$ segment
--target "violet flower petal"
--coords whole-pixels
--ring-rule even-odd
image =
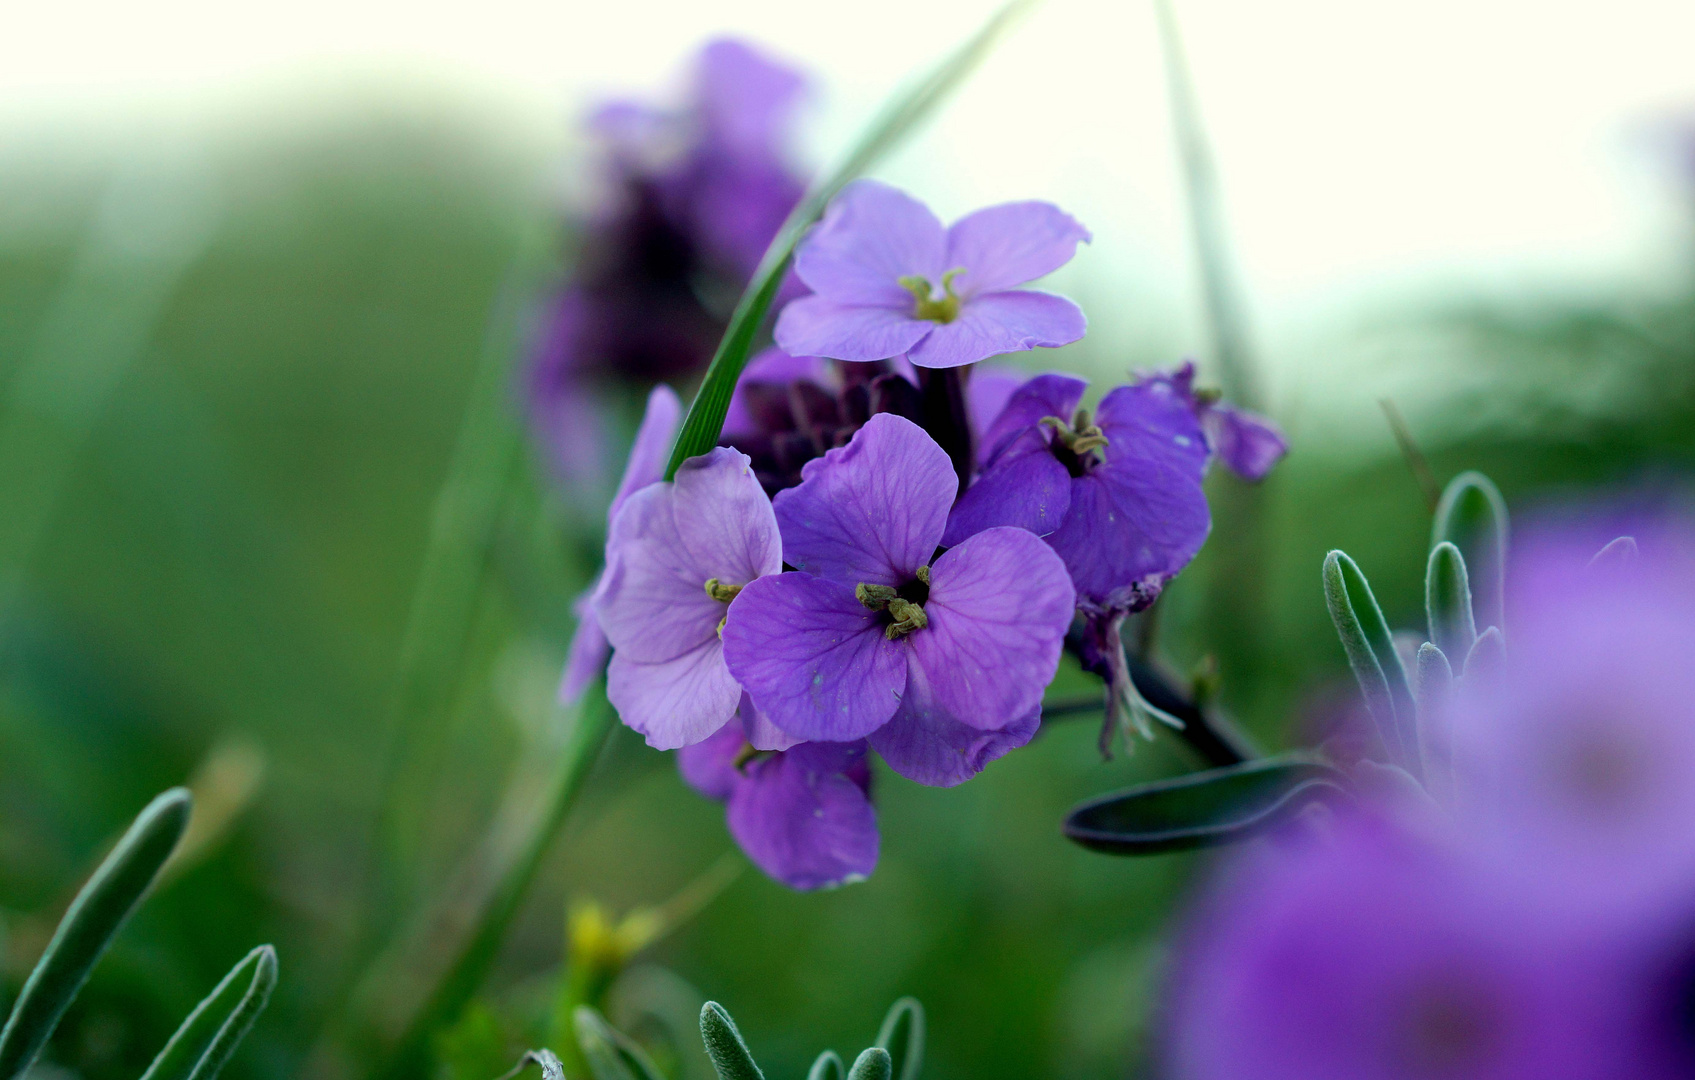
[[[1080,377],[1059,373],[1045,373],[1031,378],[1015,391],[985,430],[978,455],[985,468],[993,464],[996,456],[1004,452],[1015,439],[1024,437],[1045,448],[1050,438],[1039,429],[1042,419],[1051,416],[1069,423],[1087,388],[1087,382]]]
[[[742,156],[773,156],[807,81],[798,71],[771,60],[746,43],[732,39],[719,39],[706,44],[698,58],[695,79],[697,111],[709,139]]]
[[[954,321],[936,325],[932,332],[907,350],[910,361],[918,367],[951,368],[977,362],[989,357],[1039,347],[1058,347],[1081,339],[1086,331],[1086,318],[1078,306],[1066,298],[1031,290],[979,294],[963,303]]]
[[[848,775],[864,754],[864,744],[805,743],[781,754],[747,763],[744,780],[730,793],[727,821],[731,833],[750,859],[770,876],[795,889],[807,890],[833,887],[867,878],[875,868],[879,843],[875,815],[865,790]]]
[[[1221,403],[1208,407],[1201,415],[1202,427],[1219,459],[1234,472],[1248,481],[1262,480],[1287,452],[1288,444],[1280,429],[1268,419]]]
[[[784,573],[753,581],[733,602],[723,634],[725,662],[761,712],[790,736],[821,741],[846,741],[861,738],[886,723],[897,707],[907,676],[904,645],[884,639],[884,616],[865,607],[854,595],[853,586],[803,573]]]
[[[937,324],[913,318],[909,311],[891,306],[844,302],[832,296],[814,295],[802,297],[786,305],[779,316],[774,331],[774,339],[779,347],[790,353],[823,356],[841,360],[864,362],[886,359],[908,352],[936,328]]]
[[[904,639],[911,646],[908,685],[923,679],[927,707],[980,730],[1001,730],[1037,708],[1056,670],[1065,635],[1073,618],[1075,596],[1063,562],[1039,538],[1022,529],[993,527],[948,550],[932,567],[929,596],[924,605],[929,625]]]
[[[990,426],[1002,412],[1014,393],[1027,381],[1027,374],[1006,368],[980,366],[972,371],[966,387],[967,406],[977,451],[979,469],[987,459],[983,451],[985,438]]]
[[[727,723],[714,734],[699,742],[679,749],[677,753],[677,766],[684,780],[703,796],[720,801],[727,801],[741,777],[734,763],[747,743],[741,726]]]
[[[977,775],[990,762],[1028,743],[1041,724],[1040,706],[1002,730],[986,732],[951,719],[914,692],[914,683],[909,682],[908,695],[893,719],[869,737],[869,742],[895,773],[927,786],[953,787]]]
[[[1024,529],[1042,537],[1057,530],[1065,520],[1071,503],[1072,479],[1067,468],[1043,445],[1002,456],[991,471],[985,473],[961,496],[950,513],[942,543],[950,547],[990,527],[1009,526]]]
[[[701,565],[692,555],[678,530],[670,485],[652,485],[629,498],[615,520],[607,547],[607,562],[594,603],[596,616],[615,650],[632,660],[653,663],[673,659],[716,637],[718,622],[725,617],[725,605],[707,594],[703,585],[718,572]]]
[[[759,751],[783,751],[799,744],[802,740],[790,735],[779,728],[753,704],[750,696],[744,690],[738,712],[747,742]]]
[[[657,663],[638,662],[621,649],[615,651],[607,668],[607,693],[625,724],[644,735],[649,745],[662,750],[675,749],[701,741],[716,732],[734,717],[743,692],[724,665],[722,645],[715,638],[680,656]]]
[[[667,385],[662,383],[653,387],[648,396],[643,418],[636,434],[625,469],[608,510],[609,523],[632,492],[662,480],[672,441],[682,416],[682,405],[676,393]]]
[[[735,449],[720,447],[682,463],[671,486],[674,519],[679,539],[696,568],[705,572],[696,588],[704,595],[704,582],[712,576],[728,584],[742,585],[762,575],[778,573],[782,568],[782,546],[772,506],[753,472],[750,459]]]
[[[848,185],[832,200],[821,222],[807,235],[796,251],[795,268],[802,281],[817,293],[843,304],[875,305],[910,314],[916,305],[912,294],[898,282],[904,276],[919,276],[938,288],[947,269],[947,233],[939,219],[921,203],[892,186],[863,178]],[[778,340],[789,352],[833,354],[786,344]]]
[[[898,585],[911,578],[919,566],[926,564],[940,541],[958,482],[947,453],[919,426],[894,414],[878,414],[870,418],[847,444],[805,464],[800,486],[778,493],[774,510],[782,532],[784,557],[790,566],[852,586],[860,582]]]
[[[558,693],[559,703],[566,705],[574,704],[593,681],[604,672],[611,652],[611,646],[592,608],[592,600],[599,587],[600,579],[597,575],[596,582],[573,603],[578,623],[568,648],[567,659]]]
[[[826,387],[833,387],[833,371],[826,360],[812,355],[794,356],[775,346],[762,350],[749,361],[737,381],[722,430],[722,436],[729,439],[758,432],[761,428],[748,408],[747,387],[751,384],[784,384],[805,379]]]
[[[957,293],[966,298],[1013,288],[1053,272],[1073,258],[1078,244],[1092,240],[1091,233],[1067,213],[1044,201],[1021,201],[986,207],[955,222],[948,230],[947,267],[964,267],[964,271],[956,280]]]

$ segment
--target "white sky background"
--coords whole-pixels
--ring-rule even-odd
[[[1346,346],[1346,327],[1362,313],[1452,295],[1522,296],[1664,280],[1674,269],[1681,224],[1665,161],[1655,159],[1653,128],[1680,113],[1695,114],[1695,1],[1419,0],[1176,0],[1206,120],[1220,160],[1233,236],[1282,410],[1314,396],[1340,371],[1370,394],[1384,386]],[[661,92],[700,40],[725,31],[750,38],[814,71],[818,83],[805,146],[816,162],[842,146],[895,85],[945,52],[993,9],[987,0],[624,2],[569,0],[294,0],[280,7],[209,0],[59,0],[47,5],[4,0],[0,42],[0,131],[94,124],[109,129],[169,117],[288,112],[292,103],[379,87],[415,91],[425,103],[462,93],[540,149],[565,149],[570,122],[595,97],[611,92]],[[1145,0],[1046,0],[926,129],[879,173],[925,198],[946,218],[1003,198],[1048,198],[1094,229],[1096,242],[1052,284],[1078,293],[1101,340],[1139,340],[1175,354],[1202,346],[1153,14]]]

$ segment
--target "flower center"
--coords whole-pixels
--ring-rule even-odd
[[[739,594],[744,586],[724,584],[716,577],[707,580],[704,584],[705,591],[709,597],[726,605]],[[723,616],[717,625],[717,633],[721,637],[728,618]]]
[[[918,568],[914,579],[898,587],[861,582],[855,586],[855,597],[870,610],[887,612],[889,620],[885,627],[885,637],[892,641],[927,626],[928,619],[923,607],[929,596],[930,568],[927,564]]]
[[[919,276],[902,276],[897,282],[915,296],[914,317],[943,324],[951,323],[958,315],[962,300],[953,292],[951,283],[956,276],[964,272],[964,267],[956,267],[945,272],[941,281],[941,291],[939,296],[926,278]]]
[[[1056,457],[1066,464],[1072,476],[1082,476],[1104,459],[1104,448],[1109,445],[1109,440],[1098,425],[1093,423],[1087,409],[1079,408],[1070,424],[1058,417],[1048,416],[1041,419],[1039,425],[1054,428],[1055,438],[1051,445]]]

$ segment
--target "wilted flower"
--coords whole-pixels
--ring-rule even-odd
[[[613,520],[608,537],[606,568],[594,601],[595,613],[615,651],[608,669],[608,695],[625,723],[646,736],[650,745],[667,750],[701,741],[736,715],[743,693],[725,666],[721,635],[746,586],[757,578],[781,571],[782,545],[770,503],[753,474],[748,457],[733,450],[721,448],[684,462],[673,482],[652,484],[631,495]]]
[[[1010,352],[1068,344],[1083,337],[1087,323],[1077,305],[1059,296],[1017,288],[1064,265],[1091,235],[1069,215],[1043,202],[1008,203],[979,210],[946,228],[924,204],[887,185],[862,179],[844,189],[796,251],[795,273],[815,293],[787,304],[775,327],[776,344],[792,354],[824,356],[853,361],[883,360],[904,354],[918,367],[952,368]]]
[[[724,635],[726,661],[759,710],[790,735],[810,740],[849,741],[867,737],[895,770],[923,783],[957,783],[1034,733],[1042,693],[1053,675],[1075,598],[1062,564],[1038,538],[1022,529],[990,528],[935,556],[958,481],[944,451],[914,423],[886,413],[871,418],[848,444],[805,466],[802,485],[781,493],[775,501],[787,561],[798,570],[762,578],[743,590]]]

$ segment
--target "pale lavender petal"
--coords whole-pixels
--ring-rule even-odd
[[[982,294],[965,302],[953,322],[939,325],[928,335],[907,350],[910,361],[918,367],[951,368],[980,361],[992,356],[1039,347],[1058,347],[1081,339],[1086,331],[1086,320],[1081,310],[1067,298],[1030,290]]]
[[[742,585],[762,575],[780,572],[783,563],[781,541],[772,507],[752,469],[749,457],[731,448],[720,447],[685,461],[677,472],[671,490],[676,531],[699,580],[697,587],[704,593],[704,582],[713,577],[728,585]]]
[[[730,796],[726,823],[740,846],[765,873],[791,887],[804,890],[833,887],[867,878],[875,868],[879,842],[874,811],[865,790],[850,775],[864,756],[863,742],[849,744],[807,743],[786,752],[750,762]]]
[[[705,582],[718,572],[699,565],[678,532],[670,484],[653,484],[632,494],[613,521],[606,548],[606,565],[593,603],[595,614],[615,650],[628,659],[651,663],[671,660],[716,639],[718,622],[725,616],[725,605],[705,593]]]
[[[1069,262],[1079,244],[1093,239],[1087,229],[1056,206],[1038,200],[1002,204],[979,210],[955,222],[948,230],[948,267],[963,267],[965,271],[954,280],[957,293],[967,297],[1010,289],[1045,275]]]
[[[648,396],[643,419],[636,434],[625,469],[608,511],[609,523],[632,492],[662,480],[671,444],[682,415],[682,405],[676,393],[668,386],[662,383],[655,386]]]
[[[747,744],[742,729],[736,724],[727,724],[703,741],[678,749],[677,760],[679,772],[687,783],[704,796],[720,801],[727,801],[741,777],[735,763]]]
[[[1045,446],[1038,446],[1002,455],[992,468],[981,475],[952,508],[942,543],[950,547],[990,527],[1007,526],[1025,529],[1040,536],[1056,531],[1064,521],[1070,505],[1072,480],[1068,470]]]
[[[849,361],[877,361],[906,353],[935,329],[936,324],[912,317],[910,303],[900,306],[881,306],[842,302],[830,296],[814,295],[795,300],[784,307],[775,326],[774,339],[779,347],[791,353],[820,356]]]
[[[799,277],[816,293],[843,303],[914,309],[914,297],[898,281],[905,276],[923,277],[933,286],[939,286],[947,268],[947,232],[929,208],[896,188],[872,180],[858,180],[844,188],[832,201],[821,222],[811,230],[798,247],[794,264]],[[778,340],[790,352],[835,355],[825,351],[793,347]]]
[[[644,735],[649,745],[659,749],[674,749],[696,743],[716,732],[735,716],[743,692],[725,666],[722,645],[715,639],[664,663],[646,663],[632,659],[623,649],[616,650],[608,667],[607,695],[625,724]]]
[[[984,441],[990,426],[1002,412],[1013,394],[1027,381],[1027,376],[1020,372],[1003,368],[979,367],[972,370],[966,388],[967,406],[975,443],[978,449],[977,459],[980,466],[986,462],[987,456],[984,452]]]
[[[1087,388],[1087,382],[1080,377],[1061,373],[1044,373],[1030,379],[1013,392],[1000,412],[992,418],[979,445],[979,458],[985,467],[993,463],[995,457],[1006,451],[1012,442],[1022,437],[1033,438],[1033,444],[1045,446],[1050,438],[1038,428],[1044,417],[1055,417],[1069,423]]]
[[[803,741],[781,730],[753,704],[751,697],[744,691],[738,712],[746,739],[755,749],[763,751],[780,751],[789,749]]]
[[[932,567],[929,597],[924,606],[929,625],[906,638],[912,649],[908,683],[924,678],[927,707],[980,730],[1002,730],[1025,716],[1038,705],[1056,670],[1064,637],[1073,617],[1074,593],[1063,563],[1038,537],[1019,528],[993,528],[974,536],[946,552]]]
[[[591,683],[604,673],[611,651],[611,646],[594,613],[591,601],[599,586],[599,577],[594,584],[572,604],[579,621],[569,646],[566,663],[558,693],[559,703],[566,705],[574,704]]]
[[[907,677],[904,648],[884,638],[882,615],[868,609],[855,598],[852,586],[797,572],[764,577],[746,587],[731,605],[723,636],[725,662],[760,711],[790,736],[821,741],[845,741],[860,738],[884,724],[895,711]]]
[[[781,149],[779,141],[806,81],[797,70],[775,62],[742,41],[720,38],[702,48],[696,72],[696,105],[709,137],[735,152],[762,157],[775,155]]]
[[[916,684],[911,682],[901,709],[890,722],[869,737],[869,742],[895,772],[918,783],[944,787],[957,785],[979,774],[986,764],[1028,743],[1042,723],[1040,706],[1002,730],[983,731],[959,722],[937,708],[925,693],[915,693]]]
[[[1205,409],[1201,418],[1202,426],[1220,460],[1235,473],[1250,481],[1262,480],[1287,452],[1288,442],[1278,427],[1266,418],[1221,403]]]
[[[776,518],[781,528],[784,558],[790,566],[852,586],[860,582],[898,585],[913,577],[918,567],[928,562],[943,534],[958,481],[946,452],[921,428],[903,417],[880,413],[870,418],[847,444],[805,464],[800,486],[780,492],[775,502]]]

